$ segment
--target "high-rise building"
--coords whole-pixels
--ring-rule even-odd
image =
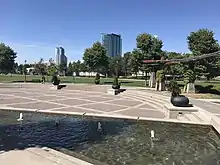
[[[115,34],[113,33],[109,34],[103,33],[102,36],[102,41],[101,41],[103,46],[104,46],[107,52],[107,54],[109,57],[120,56],[122,55],[122,42],[121,35]]]
[[[67,57],[65,56],[65,52],[64,48],[60,47],[57,47],[56,50],[56,65],[65,64],[67,65]]]

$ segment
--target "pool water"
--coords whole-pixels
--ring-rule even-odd
[[[0,111],[0,151],[7,151],[15,149],[22,149],[35,146],[48,147],[79,157],[93,163],[97,161],[102,164],[115,165],[201,165],[215,165],[220,164],[220,141],[219,136],[212,126],[202,125],[180,124],[174,123],[147,121],[142,121],[106,118],[73,116],[44,114],[36,113],[23,113],[24,120],[19,122],[16,120],[19,116],[19,112],[7,111]],[[153,140],[150,134],[151,130],[155,130],[155,137]]]

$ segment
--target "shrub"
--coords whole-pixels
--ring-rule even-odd
[[[95,84],[100,84],[100,74],[97,73],[95,77]]]
[[[180,95],[181,91],[178,84],[176,80],[171,80],[169,84],[169,91],[170,91],[172,96],[176,96]]]
[[[184,83],[186,84],[190,83],[194,83],[196,79],[196,77],[194,71],[190,69],[188,69],[184,74]]]
[[[118,77],[114,77],[113,81],[113,85],[120,85],[120,83],[118,81]]]
[[[55,75],[52,77],[52,81],[53,85],[59,85],[60,84],[60,80],[57,75]]]
[[[158,70],[156,73],[156,81],[161,82],[165,80],[165,74],[164,70]]]

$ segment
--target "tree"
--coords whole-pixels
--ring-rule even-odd
[[[83,56],[83,59],[86,65],[93,71],[98,71],[98,73],[101,69],[106,68],[107,68],[108,64],[108,57],[107,57],[105,48],[102,46],[100,42],[97,42],[93,44],[91,48],[89,48],[85,49]]]
[[[56,65],[52,63],[53,64],[50,64],[47,68],[47,74],[51,76],[53,76],[56,72],[57,74],[57,69]]]
[[[52,76],[56,73],[57,73],[58,70],[56,65],[52,59],[51,57],[49,60],[49,66],[47,66],[47,74],[51,76]]]
[[[23,68],[24,68],[23,64],[20,64],[18,67],[18,72],[19,74],[23,74]]]
[[[35,63],[35,67],[33,68],[35,68],[35,72],[39,75],[46,75],[47,73],[47,67],[44,63],[44,61],[42,57],[39,62],[36,64]]]
[[[79,74],[81,70],[81,62],[79,59],[77,62],[73,62],[72,64],[73,72],[77,73],[76,74],[76,76],[77,76],[81,75]]]
[[[64,76],[67,71],[67,63],[63,63],[63,61],[59,66],[58,64],[58,69],[61,75],[62,73]]]
[[[118,77],[123,74],[122,71],[123,64],[123,60],[121,56],[113,56],[115,57],[111,57],[109,63],[109,68],[111,73],[116,77]]]
[[[131,58],[131,65],[130,63],[131,67],[131,71],[135,73],[135,74],[137,78],[137,74],[138,72],[141,68],[143,59],[143,55],[139,49],[135,49],[132,51]]]
[[[217,51],[220,50],[218,42],[214,37],[214,32],[210,30],[206,29],[199,29],[199,30],[195,32],[191,32],[189,36],[187,37],[189,50],[193,53],[193,56],[198,56],[204,54],[212,53]],[[191,68],[195,73],[196,71],[197,70],[205,76],[206,76],[208,80],[218,75],[219,69],[218,64],[217,66],[218,58],[216,57],[208,57],[210,58],[202,59],[194,63],[194,68]]]
[[[166,74],[172,75],[174,80],[175,76],[176,75],[183,75],[184,69],[184,65],[182,64],[176,64],[172,65],[173,64],[169,65],[166,67]],[[174,52],[166,52],[166,53],[168,60],[173,59],[177,59],[186,58],[185,56],[180,53]]]
[[[67,76],[72,76],[73,74],[73,67],[71,62],[69,62],[67,69],[67,74],[66,72]]]
[[[160,60],[163,54],[162,48],[163,46],[163,41],[154,36],[150,34],[144,33],[141,34],[136,37],[137,47],[141,52],[143,57],[143,59],[148,60]],[[158,68],[155,66],[150,66],[145,64],[141,66],[143,71],[144,69],[146,77],[146,82],[147,80],[147,75],[148,71],[151,71],[151,77],[149,83],[150,87],[152,87],[154,86],[156,82],[155,81],[155,72],[160,68]]]
[[[129,73],[130,75],[131,71],[131,64],[130,66],[131,62],[131,58],[132,54],[131,52],[128,52],[124,53],[124,55],[122,59],[123,62],[122,69],[125,75],[125,77],[127,77]]]
[[[85,63],[83,61],[80,65],[80,71],[83,72],[87,72],[88,70],[88,69]]]
[[[17,52],[16,54],[13,49],[8,46],[7,47],[4,43],[0,43],[0,73],[5,73],[14,72],[15,64],[15,59],[17,56],[16,57]]]

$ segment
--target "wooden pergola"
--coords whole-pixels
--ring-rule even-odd
[[[217,51],[217,52],[206,54],[205,54],[198,56],[194,56],[186,58],[179,59],[161,60],[163,59],[159,60],[144,60],[143,63],[147,64],[158,63],[162,63],[166,65],[169,64],[185,63],[189,62],[190,61],[197,61],[197,60],[206,58],[220,56],[220,51]]]
[[[144,60],[143,62],[144,64],[153,65],[161,63],[161,64],[166,65],[174,64],[185,63],[193,61],[197,61],[198,60],[207,58],[211,57],[215,57],[220,56],[220,51],[217,51],[217,52],[206,54],[205,54],[198,56],[192,56],[187,58],[175,59],[171,59],[167,60],[169,59],[164,60],[163,58],[160,60]],[[149,86],[152,87],[154,86],[155,80],[155,72],[153,75],[153,71],[149,81]],[[163,90],[162,89],[162,85],[160,83],[160,85],[159,90]],[[156,83],[156,89],[157,87],[158,83],[157,85]]]

